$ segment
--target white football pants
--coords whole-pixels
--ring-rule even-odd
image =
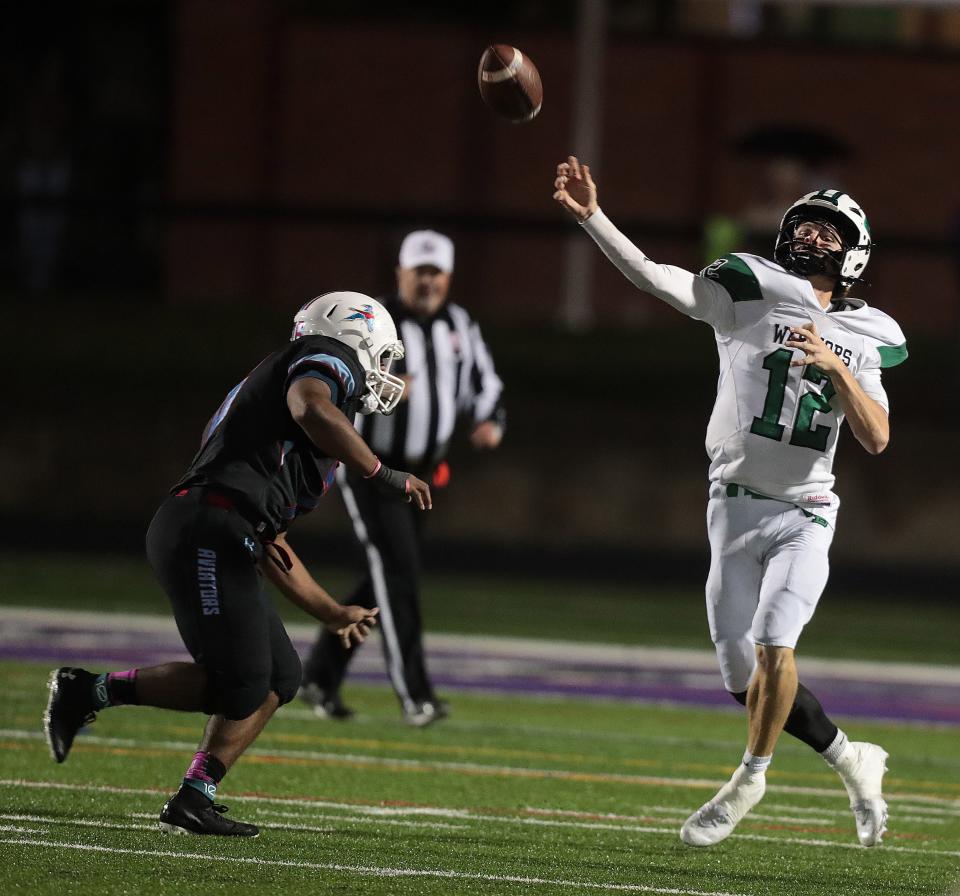
[[[706,603],[711,636],[716,649],[725,689],[736,694],[747,689],[756,665],[755,645],[795,647],[805,625],[811,619],[829,574],[828,550],[832,541],[839,500],[835,498],[830,506],[812,506],[806,511],[796,504],[751,495],[745,488],[712,483],[707,512],[707,524],[711,550],[711,566],[706,585]]]

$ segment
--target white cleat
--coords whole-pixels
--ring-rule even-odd
[[[861,844],[868,847],[880,844],[885,831],[888,818],[887,805],[882,795],[882,779],[887,770],[886,763],[889,754],[879,746],[864,742],[851,742],[835,766],[848,792],[851,808],[855,818],[858,838]]]
[[[749,774],[747,767],[741,764],[726,784],[718,792],[715,797],[690,816],[683,824],[680,834],[682,842],[692,846],[710,846],[720,842],[729,836],[740,821],[763,797],[765,790],[765,774]]]

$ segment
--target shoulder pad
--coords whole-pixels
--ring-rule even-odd
[[[864,336],[877,352],[880,368],[896,367],[908,358],[905,336],[901,328],[893,318],[884,312],[865,303],[861,306],[849,312],[840,312],[846,327],[852,331]]]

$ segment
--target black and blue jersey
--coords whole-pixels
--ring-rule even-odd
[[[207,486],[228,491],[248,513],[255,515],[276,532],[284,531],[294,516],[313,510],[322,496],[333,483],[338,461],[323,454],[292,418],[285,399],[290,385],[302,377],[315,377],[329,385],[332,402],[352,420],[365,389],[364,371],[353,351],[333,338],[315,335],[302,337],[264,359],[247,377],[232,389],[205,427],[200,450],[172,492],[195,486]]]

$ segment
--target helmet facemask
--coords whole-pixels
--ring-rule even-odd
[[[376,412],[386,415],[392,414],[401,400],[406,385],[402,378],[389,372],[394,361],[404,358],[403,344],[398,340],[382,346],[376,358],[370,353],[372,366],[366,368],[365,378],[367,391],[361,400],[360,413],[365,415]]]
[[[821,274],[832,277],[839,278],[845,254],[849,246],[835,225],[824,216],[797,213],[791,216],[784,222],[775,250],[775,260],[788,270],[802,276]],[[841,244],[839,249],[829,249],[807,240],[797,233],[801,227],[808,224],[818,229],[828,229],[831,235]]]

